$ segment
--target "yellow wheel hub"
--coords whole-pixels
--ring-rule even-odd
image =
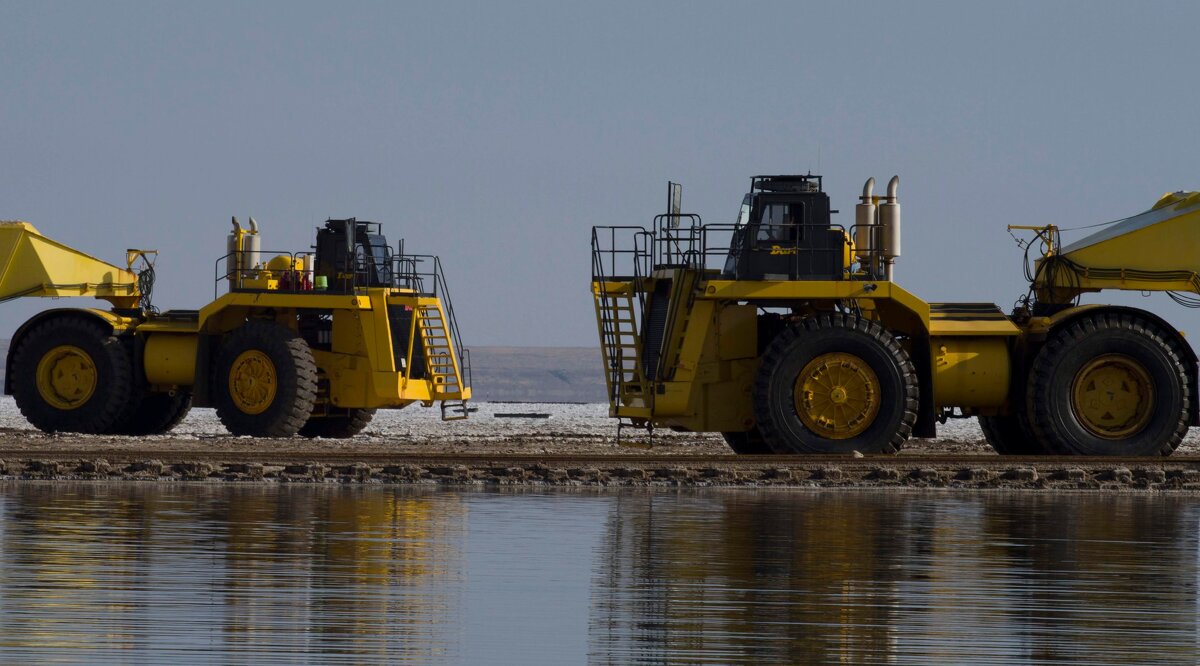
[[[41,398],[53,407],[63,410],[72,410],[86,404],[95,391],[98,381],[98,375],[94,361],[88,353],[80,348],[70,345],[60,345],[49,350],[40,360],[36,372],[36,385]]]
[[[797,377],[794,394],[796,412],[801,421],[810,431],[830,439],[848,439],[861,435],[874,421],[880,409],[880,384],[876,373],[859,357],[842,352],[819,355],[806,365]]]
[[[231,367],[228,379],[228,388],[234,404],[242,412],[253,415],[263,413],[272,403],[276,394],[278,381],[275,367],[269,356],[259,350],[248,350],[241,353],[234,361]]]
[[[1149,374],[1141,364],[1126,355],[1108,354],[1093,359],[1078,372],[1073,382],[1072,393],[1072,404],[1076,417],[1087,430],[1099,437],[1112,440],[1124,439],[1142,430],[1150,421],[1154,400],[1153,386]]]

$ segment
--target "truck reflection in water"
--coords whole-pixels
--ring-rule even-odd
[[[609,519],[607,551],[599,559],[594,585],[590,638],[592,657],[615,663],[703,660],[757,663],[953,663],[1019,660],[1035,663],[1194,663],[1197,652],[1197,526],[1200,504],[1196,499],[1102,495],[930,495],[851,492],[652,494],[621,497]]]
[[[996,494],[785,490],[463,491],[371,486],[0,482],[0,663],[52,660],[79,662],[393,663],[411,661],[466,663],[815,663],[1194,663],[1197,652],[1197,553],[1200,497],[1075,494]]]
[[[3,495],[0,583],[0,648],[12,654],[34,649],[41,658],[56,653],[70,657],[189,651],[238,661],[249,656],[285,661],[292,650],[354,657],[349,661],[375,661],[413,646],[425,654],[445,653],[455,636],[449,631],[454,605],[441,590],[452,587],[462,570],[458,546],[466,508],[455,495],[413,495],[358,488],[187,487],[165,488],[144,485],[10,484]]]

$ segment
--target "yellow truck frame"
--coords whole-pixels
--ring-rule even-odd
[[[7,356],[5,389],[33,425],[45,431],[138,435],[167,432],[181,421],[192,405],[214,407],[231,434],[264,437],[316,436],[339,438],[354,436],[368,424],[376,409],[441,402],[443,419],[465,418],[470,394],[469,352],[462,346],[437,257],[395,254],[383,246],[357,246],[369,224],[353,220],[329,220],[323,233],[345,243],[341,264],[324,266],[310,253],[284,253],[262,263],[257,224],[242,230],[235,217],[227,255],[218,261],[217,285],[227,285],[228,291],[198,310],[157,311],[150,302],[155,251],[130,250],[122,269],[43,236],[28,222],[0,222],[0,298],[88,296],[111,302],[111,309],[91,308],[52,309],[35,315],[13,334]]]
[[[1188,304],[1199,293],[1200,193],[1167,194],[1145,213],[1121,220],[1071,245],[1061,246],[1057,227],[1012,227],[1033,230],[1042,252],[1031,268],[1031,291],[1011,314],[990,303],[927,303],[891,279],[900,250],[899,178],[893,178],[884,197],[874,195],[874,178],[867,182],[850,229],[832,223],[819,175],[755,177],[735,225],[705,225],[695,215],[660,214],[651,227],[593,227],[593,262],[592,291],[612,416],[631,426],[722,433],[733,450],[746,454],[895,452],[912,436],[930,439],[947,418],[977,416],[989,442],[1002,454],[1168,455],[1198,418],[1196,355],[1181,333],[1154,314],[1135,308],[1079,303],[1080,295],[1107,289],[1163,291]],[[814,210],[824,215],[802,220],[766,215],[811,215]]]

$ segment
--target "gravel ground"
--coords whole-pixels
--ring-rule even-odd
[[[333,452],[458,453],[487,454],[570,454],[637,453],[647,449],[616,444],[616,421],[608,417],[606,404],[506,403],[471,403],[476,410],[467,421],[442,422],[439,409],[413,406],[403,410],[380,410],[364,433],[351,440],[319,440],[319,447]],[[211,409],[193,409],[183,423],[168,435],[133,438],[66,434],[50,436],[33,428],[21,415],[12,398],[0,397],[0,448],[36,451],[50,447],[59,452],[100,448],[135,451],[142,448],[183,452],[258,449],[282,453],[291,450],[313,450],[314,440],[299,438],[268,440],[230,436]],[[910,440],[899,456],[918,456],[922,454],[962,454],[995,455],[984,440],[975,419],[953,419],[940,426],[937,440]],[[658,454],[730,453],[719,435],[687,433],[659,430],[654,433],[651,452]],[[1200,454],[1200,428],[1188,435],[1178,454]],[[536,413],[550,414],[549,418],[502,418],[497,414]],[[645,441],[644,432],[626,429],[623,439]]]
[[[301,483],[398,483],[481,486],[687,486],[936,488],[1030,490],[1175,491],[1200,493],[1200,463],[1174,458],[1140,461],[1128,468],[1118,461],[1009,458],[995,455],[983,439],[975,419],[952,420],[940,428],[942,436],[934,440],[913,440],[898,456],[780,461],[768,456],[733,457],[719,435],[655,432],[652,449],[616,445],[616,425],[601,404],[480,403],[468,421],[441,422],[439,410],[416,407],[379,413],[365,433],[351,440],[265,439],[230,437],[211,409],[197,409],[170,435],[142,438],[44,434],[27,424],[10,398],[0,400],[0,449],[7,450],[0,462],[0,478],[38,480],[235,481]],[[1186,439],[1178,454],[1197,455],[1199,439],[1194,433]],[[549,418],[504,418],[513,413],[546,413]]]
[[[608,417],[605,404],[501,403],[471,403],[476,410],[466,421],[441,422],[439,409],[414,406],[402,410],[380,410],[364,433],[351,440],[320,440],[320,447],[335,451],[361,451],[406,453],[597,454],[606,452],[628,454],[647,450],[631,446],[618,446],[616,421]],[[167,435],[134,438],[66,434],[50,436],[33,428],[21,415],[11,397],[0,398],[0,448],[42,450],[52,446],[56,451],[85,450],[89,448],[218,451],[260,448],[278,452],[314,448],[313,439],[266,440],[230,436],[212,409],[193,409],[183,423]],[[941,428],[943,435],[935,440],[912,440],[903,455],[935,452],[991,454],[974,419],[953,420]],[[653,436],[651,451],[658,454],[730,453],[720,435],[685,433],[657,430]],[[626,428],[622,439],[645,442],[644,432]],[[549,418],[505,418],[497,414],[550,414]]]

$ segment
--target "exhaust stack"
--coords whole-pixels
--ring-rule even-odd
[[[874,243],[873,239],[876,222],[876,213],[877,209],[873,192],[875,180],[872,176],[864,185],[860,203],[856,205],[854,242],[857,260],[864,265],[871,260]]]
[[[245,233],[240,224],[236,216],[232,216],[232,223],[233,229],[227,237],[227,252],[225,260],[226,270],[225,278],[229,281],[231,288],[236,286],[240,269],[240,247],[242,237]]]
[[[885,279],[891,282],[894,278],[894,267],[895,259],[901,257],[901,216],[898,192],[899,178],[897,174],[889,181],[885,202],[879,205],[880,236],[879,251],[883,258],[885,266]]]
[[[261,239],[257,222],[253,217],[248,217],[249,231],[242,239],[242,269],[246,272],[254,271],[259,267],[261,259],[260,260]]]
[[[226,276],[232,289],[240,284],[240,277],[256,269],[260,260],[261,240],[256,220],[252,217],[248,218],[249,229],[243,229],[235,215],[231,219],[233,228],[227,239]]]

